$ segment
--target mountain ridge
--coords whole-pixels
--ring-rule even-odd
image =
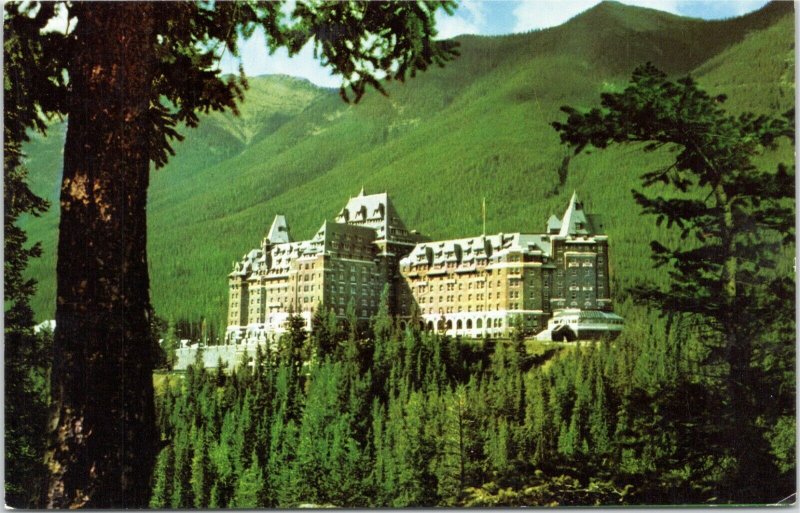
[[[604,214],[613,240],[611,252],[618,252],[615,288],[621,293],[649,263],[647,243],[656,232],[648,222],[626,227],[637,211],[629,192],[644,167],[655,165],[664,155],[637,155],[630,149],[616,149],[568,159],[569,173],[565,184],[559,183],[558,168],[569,155],[548,123],[560,117],[560,105],[588,106],[597,103],[600,92],[623,87],[632,69],[652,53],[673,76],[699,70],[699,81],[716,92],[731,92],[731,107],[773,111],[794,101],[794,91],[785,57],[793,42],[792,5],[771,4],[744,17],[716,22],[649,14],[652,10],[604,3],[556,28],[498,37],[461,36],[462,56],[444,68],[431,70],[404,84],[388,84],[389,98],[371,93],[357,106],[343,104],[334,91],[296,83],[286,88],[286,78],[251,77],[241,120],[227,114],[202,120],[199,128],[185,133],[186,141],[175,146],[178,153],[165,169],[153,172],[149,201],[149,239],[153,302],[159,316],[179,318],[207,317],[221,324],[227,300],[225,279],[231,263],[259,242],[275,213],[286,214],[295,238],[308,237],[364,185],[368,191],[388,190],[407,225],[438,238],[468,235],[480,227],[480,197],[488,198],[490,231],[541,231],[549,213],[560,213],[575,187],[591,211]],[[52,318],[56,210],[27,222],[32,240],[42,240],[45,256],[31,265],[31,274],[41,282],[33,303],[38,319]],[[55,129],[47,139],[34,141],[30,163],[36,191],[54,200],[61,132]],[[685,48],[663,48],[682,36],[697,48],[689,61],[678,59]],[[697,27],[721,27],[719,39],[709,42]],[[759,65],[733,62],[756,52]],[[785,78],[771,86],[768,81],[775,73]],[[627,47],[613,44],[624,33]],[[586,30],[602,20],[603,30]],[[643,18],[619,23],[619,16]],[[627,25],[654,29],[636,32]],[[746,71],[762,68],[760,76]],[[602,60],[597,54],[613,52]]]

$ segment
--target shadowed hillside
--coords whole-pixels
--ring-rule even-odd
[[[742,18],[713,22],[683,18],[647,9],[605,2],[556,28],[512,36],[461,38],[461,57],[446,67],[426,72],[406,84],[391,84],[388,99],[371,93],[357,106],[344,105],[334,91],[319,89],[305,81],[283,77],[254,77],[240,118],[215,114],[206,119],[179,144],[169,166],[153,173],[149,207],[149,247],[153,300],[158,316],[190,319],[207,318],[221,324],[227,303],[226,278],[232,262],[260,242],[275,213],[286,214],[295,240],[309,236],[363,186],[370,192],[388,190],[407,225],[433,237],[455,237],[478,233],[481,227],[481,198],[486,196],[489,231],[542,231],[549,213],[560,213],[575,188],[591,212],[603,214],[611,242],[614,288],[620,300],[625,288],[650,272],[649,241],[657,235],[652,221],[641,219],[630,193],[639,175],[665,158],[665,154],[642,154],[634,148],[615,149],[566,160],[567,152],[548,123],[560,117],[560,105],[595,105],[601,92],[622,87],[635,66],[649,60],[674,76],[691,72],[713,93],[728,93],[730,109],[780,113],[794,105],[793,3],[780,1]],[[43,240],[44,256],[31,264],[31,273],[41,282],[33,304],[39,318],[53,318],[58,179],[65,128],[55,124],[47,139],[36,139],[27,147],[34,189],[55,202],[49,213],[28,223],[31,240]],[[792,148],[786,148],[771,160],[792,160]],[[568,162],[567,182],[559,184],[558,168]],[[630,306],[621,304],[622,315]]]

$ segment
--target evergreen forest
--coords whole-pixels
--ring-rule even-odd
[[[234,369],[190,366],[184,374],[167,371],[173,356],[166,353],[154,378],[160,447],[149,500],[152,508],[336,507],[771,504],[794,501],[796,471],[794,231],[786,226],[759,231],[755,216],[742,236],[743,276],[756,281],[741,318],[728,314],[724,321],[745,326],[753,318],[745,345],[753,350],[744,366],[734,367],[730,347],[718,342],[720,320],[651,293],[708,281],[707,268],[680,268],[665,248],[697,257],[704,248],[701,212],[690,229],[668,210],[673,201],[700,202],[709,194],[708,184],[649,180],[681,158],[675,147],[634,139],[627,145],[583,132],[565,137],[566,114],[584,113],[628,87],[632,71],[649,62],[672,81],[688,76],[733,118],[762,135],[795,106],[794,3],[774,2],[751,14],[727,20],[705,21],[605,1],[558,27],[511,36],[459,36],[460,58],[403,84],[387,84],[388,97],[370,93],[357,106],[343,104],[336,93],[288,76],[252,77],[239,115],[204,113],[163,169],[152,171],[148,202],[148,245],[155,338],[219,341],[225,327],[230,264],[259,243],[275,214],[286,214],[294,241],[307,238],[364,186],[367,193],[387,191],[405,224],[437,240],[481,233],[481,198],[487,198],[487,231],[541,233],[550,214],[560,215],[575,190],[590,213],[600,215],[608,235],[614,310],[625,318],[625,331],[614,341],[553,343],[529,340],[519,331],[508,339],[464,339],[399,327],[382,298],[380,313],[368,323],[357,323],[351,307],[344,322],[319,309],[310,334],[295,317],[275,348],[265,348]],[[6,502],[21,506],[36,504],[42,472],[43,425],[46,414],[51,335],[23,329],[6,346],[6,390],[17,398],[6,407]],[[31,305],[18,314],[26,326],[54,317],[58,208],[41,205],[19,220],[30,241],[41,243],[15,271],[15,280],[30,280]],[[33,133],[23,147],[31,192],[57,206],[66,121],[53,121],[46,137]],[[789,137],[776,137],[746,161],[787,187],[769,194],[794,194],[794,126]],[[795,213],[794,200],[782,199],[780,214]],[[743,198],[759,184],[743,185]],[[642,199],[643,186],[656,200]]]
[[[722,436],[728,427],[721,423],[723,394],[702,371],[703,345],[688,335],[693,330],[679,319],[665,319],[653,314],[630,321],[641,328],[614,341],[569,344],[526,342],[519,332],[509,340],[466,341],[415,330],[399,331],[384,304],[369,327],[358,326],[352,313],[344,324],[321,313],[314,315],[312,335],[307,334],[299,317],[274,351],[261,352],[233,373],[191,365],[184,376],[158,375],[158,420],[165,446],[157,459],[151,508],[182,508],[478,506],[507,506],[756,503],[777,502],[794,490],[794,417],[781,417],[767,432],[766,444],[746,463],[731,458]],[[751,474],[747,483],[736,483],[732,477],[743,463]]]

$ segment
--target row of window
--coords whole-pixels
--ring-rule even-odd
[[[592,261],[585,261],[581,262],[576,260],[572,260],[568,262],[568,267],[572,268],[575,267],[593,267],[593,264],[594,265]]]
[[[446,296],[438,296],[438,303],[447,302],[452,302],[456,301],[461,302],[465,300],[463,295],[454,296],[456,295],[448,295]],[[488,295],[480,293],[474,295],[474,299],[477,301],[482,301],[485,299],[493,300],[493,293],[489,292]],[[436,299],[436,296],[423,296],[419,298],[420,303],[434,303]],[[468,302],[473,300],[473,294],[469,294],[465,297]],[[497,299],[501,299],[501,293],[497,292]],[[519,293],[517,292],[515,297],[519,297]]]
[[[504,327],[504,319],[500,318],[493,319],[489,318],[485,320],[486,328],[499,328]],[[473,329],[473,319],[468,319],[464,321],[458,319],[455,323],[455,329],[459,330],[462,329]],[[454,324],[452,320],[439,320],[437,324],[438,329],[453,329]],[[475,329],[482,329],[484,326],[484,319],[480,318],[475,321],[474,325]],[[433,329],[433,321],[428,321],[428,328]]]
[[[345,305],[349,303],[351,299],[355,300],[357,302],[358,300],[354,298],[346,296],[342,296],[332,295],[330,298],[330,303],[333,305]],[[361,306],[368,306],[377,307],[377,301],[373,298],[370,299],[362,297],[361,300]]]
[[[342,306],[341,306],[335,311],[337,312],[339,316],[344,316],[346,313],[346,308]],[[361,309],[360,311],[361,313],[361,317],[369,317],[370,315],[369,310],[365,309]],[[357,310],[356,313],[358,312]]]
[[[594,287],[590,285],[581,287],[577,285],[574,284],[569,286],[569,290],[572,291],[584,290],[585,291],[591,291],[595,288]]]

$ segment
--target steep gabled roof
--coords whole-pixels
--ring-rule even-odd
[[[563,218],[558,236],[579,235],[589,235],[591,230],[581,202],[578,200],[576,192],[573,192],[571,199]]]
[[[356,197],[351,197],[346,205],[335,218],[336,222],[342,224],[348,224],[368,227],[376,230],[378,239],[405,239],[408,233],[407,228],[399,217],[392,202],[387,193],[366,195],[363,188]]]
[[[430,265],[451,262],[455,262],[461,265],[473,265],[476,260],[481,259],[492,261],[500,259],[512,252],[520,252],[528,254],[539,253],[546,256],[550,255],[550,242],[546,235],[535,234],[513,233],[505,234],[501,233],[494,235],[486,235],[457,239],[444,240],[421,243],[417,244],[409,254],[400,261],[402,265],[425,263]]]
[[[285,216],[281,215],[276,215],[266,238],[273,244],[287,243],[291,241],[287,222]]]

